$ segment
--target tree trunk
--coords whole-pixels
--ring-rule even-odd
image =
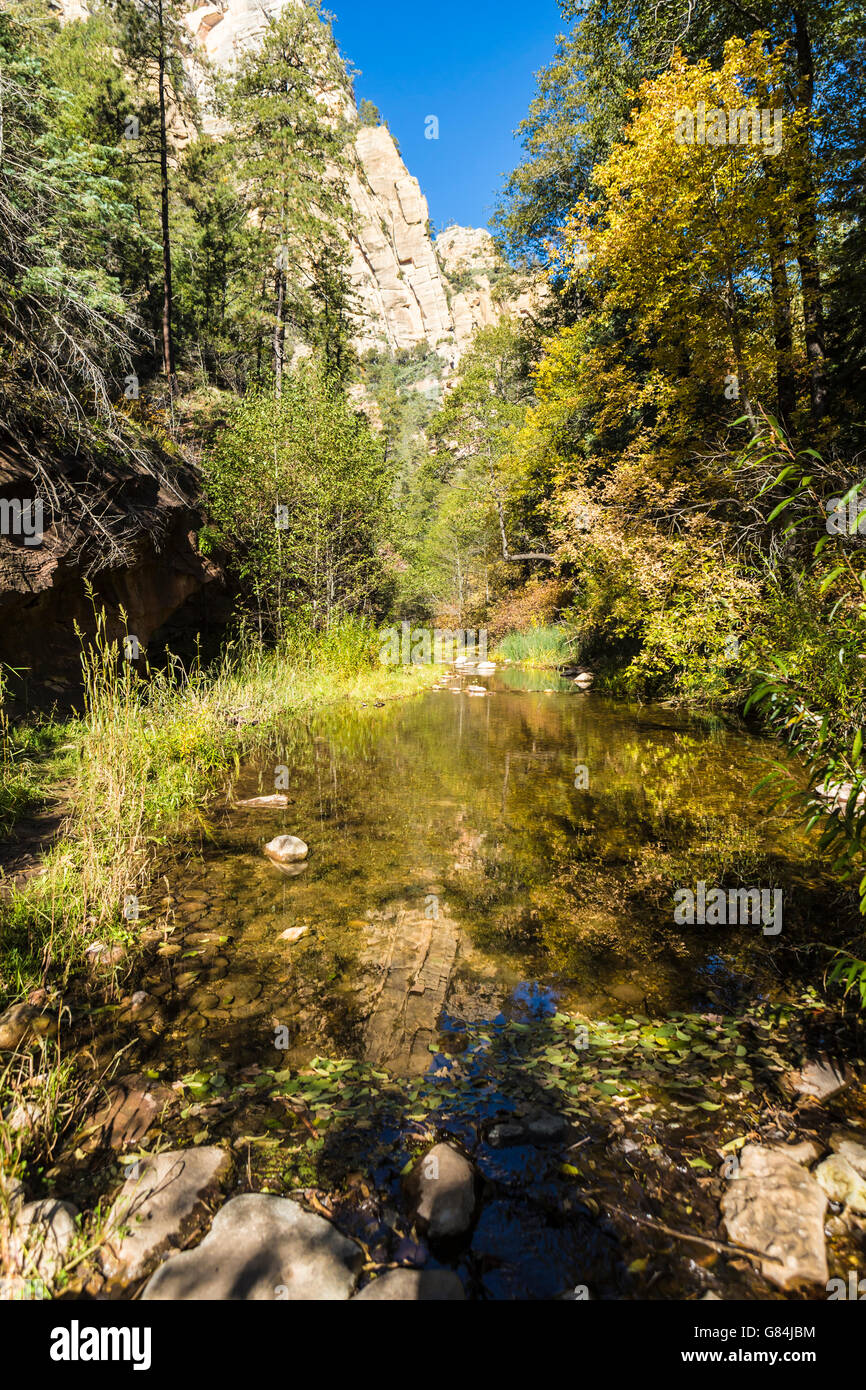
[[[776,389],[776,409],[780,424],[788,431],[796,406],[796,385],[793,363],[793,317],[788,277],[784,229],[778,216],[771,216],[768,223],[774,334]],[[767,169],[769,181],[774,182]]]
[[[278,400],[282,397],[283,366],[284,328],[283,320],[285,287],[284,273],[281,267],[277,272],[277,295],[276,318],[273,340],[275,372],[275,393]]]
[[[158,95],[159,111],[161,224],[163,259],[162,353],[163,357],[163,371],[168,381],[170,394],[174,396],[176,383],[172,326],[172,271],[169,217],[168,154],[165,94],[166,52],[163,4],[163,0],[158,0]]]
[[[805,344],[809,368],[812,414],[819,419],[826,411],[826,375],[824,319],[822,290],[816,253],[818,241],[818,226],[815,191],[811,163],[811,135],[807,130],[803,137],[805,141],[801,200],[797,220],[798,249],[797,257],[800,274],[804,319]],[[798,6],[794,10],[796,52],[800,78],[799,109],[812,114],[814,98],[814,68],[811,41],[805,14]]]

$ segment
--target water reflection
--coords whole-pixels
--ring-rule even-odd
[[[143,984],[160,1002],[163,1037],[200,1065],[209,1059],[259,1060],[280,1028],[287,1064],[298,1065],[319,1052],[363,1057],[398,1072],[425,1071],[441,1040],[443,1011],[451,1025],[499,1017],[541,1017],[559,1007],[601,1013],[714,1005],[749,990],[777,991],[808,959],[818,897],[827,891],[797,830],[749,797],[766,751],[758,742],[715,721],[697,722],[663,707],[633,707],[566,690],[550,693],[549,674],[510,670],[484,682],[483,697],[446,689],[381,708],[333,710],[310,726],[293,725],[236,781],[235,799],[273,791],[275,767],[291,769],[286,809],[217,810],[205,844],[172,872],[173,935]],[[673,919],[673,891],[697,882],[784,888],[785,932],[779,941],[762,937],[759,929],[676,926]],[[262,855],[262,845],[279,833],[299,834],[311,847],[305,871],[289,879]],[[306,928],[297,941],[283,939],[288,928]]]

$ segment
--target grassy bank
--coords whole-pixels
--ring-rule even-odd
[[[542,669],[555,668],[575,659],[579,643],[577,634],[570,631],[563,626],[533,626],[526,629],[509,632],[497,644],[493,653],[493,660],[517,662],[529,668]]]
[[[434,667],[385,667],[376,660],[375,634],[362,623],[345,623],[320,636],[296,629],[274,651],[246,642],[230,647],[215,668],[186,670],[173,659],[162,670],[140,673],[118,658],[116,645],[108,641],[102,616],[93,643],[84,647],[84,708],[79,718],[21,734],[4,728],[4,763],[13,772],[1,805],[10,823],[21,806],[33,809],[62,782],[71,810],[64,832],[44,858],[43,871],[19,891],[10,891],[0,909],[0,1005],[4,1006],[38,988],[63,986],[89,953],[109,964],[133,943],[135,926],[123,916],[124,901],[134,895],[144,905],[149,870],[155,852],[183,832],[241,757],[256,746],[280,720],[305,717],[338,701],[372,701],[409,695],[432,683]],[[41,759],[19,755],[28,742],[45,753]]]

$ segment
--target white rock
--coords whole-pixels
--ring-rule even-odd
[[[763,1253],[762,1271],[766,1279],[784,1289],[803,1283],[826,1285],[828,1277],[824,1232],[827,1198],[823,1190],[803,1166],[787,1156],[785,1150],[748,1143],[742,1151],[736,1176],[729,1181],[721,1203],[724,1220],[730,1241]]]
[[[815,1179],[832,1201],[843,1204],[852,1211],[858,1213],[866,1213],[866,1181],[842,1153],[833,1153],[815,1169]]]
[[[293,835],[280,835],[271,840],[264,848],[265,854],[279,864],[290,864],[306,859],[308,852],[308,847],[304,841]]]
[[[158,1257],[173,1247],[178,1248],[202,1225],[209,1213],[208,1203],[233,1168],[231,1154],[215,1145],[187,1150],[165,1151],[139,1161],[124,1184],[111,1209],[108,1226],[109,1236],[103,1255],[103,1264],[110,1278],[132,1281],[141,1278],[152,1269]]]
[[[284,808],[288,806],[289,800],[285,794],[279,793],[270,794],[245,799],[236,803],[237,809],[253,809]]]
[[[294,943],[300,940],[308,933],[310,929],[308,925],[304,925],[289,928],[280,933],[278,939],[287,941],[290,943]]]
[[[300,1301],[341,1301],[349,1298],[365,1256],[360,1246],[340,1234],[328,1220],[306,1211],[290,1199],[264,1194],[244,1194],[229,1201],[217,1214],[207,1238],[196,1248],[171,1257],[151,1276],[142,1296],[143,1300]]]

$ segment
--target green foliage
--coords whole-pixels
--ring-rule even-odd
[[[507,633],[497,644],[493,654],[494,659],[515,661],[531,667],[544,668],[555,668],[574,658],[575,636],[567,629],[556,626],[546,627],[533,627],[520,631]]]
[[[319,5],[290,6],[268,20],[259,43],[243,53],[236,71],[222,83],[222,100],[232,128],[228,143],[234,175],[257,233],[246,254],[252,278],[262,285],[259,315],[260,355],[266,331],[271,342],[277,391],[281,389],[283,366],[292,354],[285,349],[302,342],[320,349],[330,368],[342,376],[347,372],[353,310],[348,274],[348,253],[338,228],[348,217],[347,192],[349,127],[334,106],[333,93],[347,90],[347,75]]]
[[[382,118],[378,109],[374,103],[368,99],[363,99],[360,104],[358,109],[359,119],[362,126],[374,127],[382,124]]]
[[[389,507],[389,478],[382,451],[363,416],[354,411],[332,379],[312,363],[301,367],[286,381],[281,398],[265,390],[251,390],[233,410],[205,464],[206,491],[215,534],[239,588],[243,610],[262,636],[282,635],[290,610],[303,610],[316,630],[329,628],[340,615],[372,613],[384,598],[385,576],[377,545],[386,532]]]

